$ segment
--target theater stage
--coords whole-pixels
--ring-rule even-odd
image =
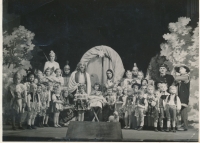
[[[10,125],[3,125],[3,141],[66,141],[66,133],[68,128],[67,127],[57,128],[52,127],[44,128],[39,128],[35,130],[18,130],[14,131],[12,130]],[[175,133],[171,132],[167,133],[168,132],[162,132],[146,131],[126,130],[123,129],[122,132],[123,136],[123,140],[121,141],[177,141],[175,142],[182,141],[187,142],[191,141],[197,142],[199,137],[198,136],[199,131],[196,129],[189,129],[187,132],[183,131],[179,131]],[[99,140],[95,140],[93,141],[97,141]]]

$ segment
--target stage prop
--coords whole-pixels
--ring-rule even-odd
[[[121,126],[119,122],[86,122],[71,121],[68,128],[66,136],[67,141],[68,140],[74,140],[79,141],[88,140],[113,141],[122,141],[122,135]]]
[[[121,59],[117,52],[115,51],[111,48],[107,46],[103,46],[97,46],[92,48],[85,53],[81,59],[81,61],[86,63],[87,65],[87,72],[90,74],[91,78],[91,85],[94,85],[95,82],[98,82],[102,84],[105,84],[107,78],[106,75],[106,71],[109,69],[113,70],[114,74],[114,82],[122,79],[125,70]]]

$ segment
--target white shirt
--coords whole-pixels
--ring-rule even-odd
[[[80,73],[79,79],[79,83],[85,84],[85,77],[83,73]]]

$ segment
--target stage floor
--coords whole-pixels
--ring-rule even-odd
[[[19,130],[13,131],[9,125],[3,125],[3,141],[65,141],[66,133],[68,128],[67,127],[57,128],[52,127],[44,128],[39,128],[35,130]],[[190,129],[187,131],[177,131],[176,133],[170,132],[169,133],[165,132],[143,131],[130,130],[126,130],[122,129],[123,139],[122,141],[177,141],[184,141],[186,142],[193,141],[197,142],[199,137],[198,136],[199,132],[198,129]]]

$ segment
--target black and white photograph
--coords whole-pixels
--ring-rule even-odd
[[[199,142],[199,0],[2,0],[2,122],[2,142],[10,142]]]

